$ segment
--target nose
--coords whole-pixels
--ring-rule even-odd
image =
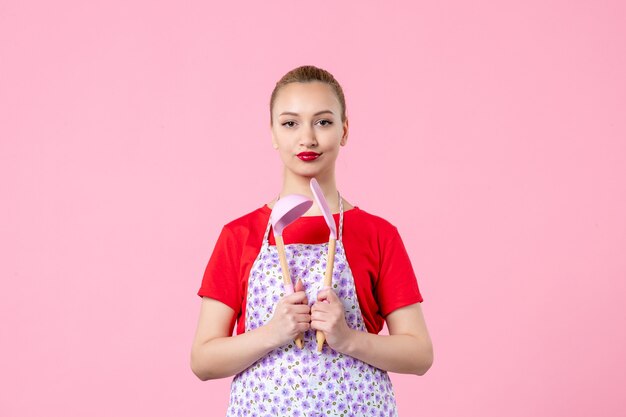
[[[306,126],[301,129],[300,144],[301,145],[308,148],[308,147],[312,147],[317,146],[317,142],[316,138],[315,131],[312,126]]]

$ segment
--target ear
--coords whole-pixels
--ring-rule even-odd
[[[343,123],[343,134],[340,143],[341,146],[345,146],[347,142],[348,137],[349,127],[348,119],[347,116],[345,120]]]

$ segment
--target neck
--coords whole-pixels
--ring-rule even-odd
[[[304,195],[314,200],[310,185],[310,181],[312,177],[308,177],[292,174],[294,173],[285,169],[283,175],[283,185],[280,194],[281,197],[289,194],[299,194]],[[318,182],[332,213],[339,213],[339,201],[334,172],[330,173],[324,173],[314,176]],[[317,204],[313,204],[309,210],[303,215],[308,216],[322,215],[321,211]]]

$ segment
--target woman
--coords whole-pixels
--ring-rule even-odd
[[[275,200],[225,225],[222,230],[208,264],[198,294],[203,297],[199,320],[191,354],[191,369],[202,380],[234,376],[227,416],[259,415],[304,416],[318,415],[397,416],[395,397],[387,371],[422,375],[430,368],[433,358],[432,346],[420,305],[422,299],[410,261],[396,228],[384,219],[366,212],[344,200],[336,188],[335,163],[341,146],[346,146],[348,134],[345,100],[341,87],[329,72],[312,66],[303,66],[290,71],[277,83],[270,100],[270,120],[272,143],[284,164],[283,185],[278,198],[291,194],[312,195],[309,184],[312,177],[317,179],[333,213],[338,233],[332,288],[320,290],[324,271],[329,230],[318,206],[314,204],[304,215],[286,228],[283,234],[295,289],[293,294],[285,295],[269,217]],[[316,349],[315,334],[318,329],[324,333],[327,342],[320,354]],[[299,349],[293,341],[300,334],[304,334],[305,348]],[[378,335],[385,320],[390,336]],[[231,337],[236,321],[238,334]]]

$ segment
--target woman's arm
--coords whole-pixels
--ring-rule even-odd
[[[271,320],[265,325],[235,336],[229,335],[229,328],[234,312],[232,308],[221,302],[207,297],[203,297],[200,315],[196,332],[192,346],[190,363],[192,371],[201,381],[231,376],[242,371],[274,349],[295,339],[296,335],[309,329],[310,323],[310,310],[302,284],[299,280],[296,286],[296,292],[283,298],[278,302]]]
[[[381,369],[392,372],[421,375],[425,374],[431,366],[433,361],[433,348],[419,302],[396,310],[389,314],[386,319],[390,335],[378,335],[351,329],[347,326],[341,302],[333,290],[322,290],[318,295],[318,300],[327,299],[329,304],[317,302],[312,308],[312,328],[325,331],[327,341],[332,348]]]
[[[239,335],[231,337],[229,333],[229,328],[234,312],[232,308],[221,302],[207,297],[203,297],[198,325],[192,346],[191,357],[191,369],[198,378],[204,381],[211,379],[221,378],[233,375],[249,366],[272,349],[266,336],[264,336],[265,329],[261,327]]]

